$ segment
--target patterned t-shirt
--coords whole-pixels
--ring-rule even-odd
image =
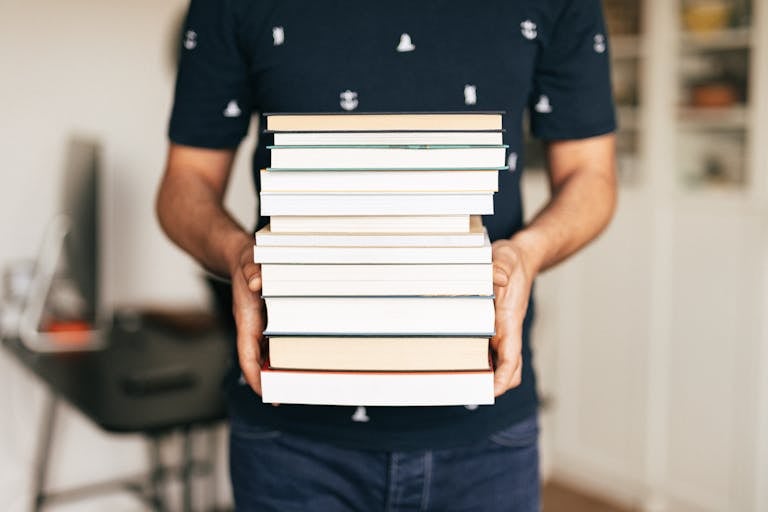
[[[509,170],[500,172],[494,215],[483,218],[492,240],[509,237],[524,226],[519,181],[524,159],[522,142],[524,115],[529,115],[532,134],[544,140],[580,139],[614,131],[615,119],[610,84],[608,42],[599,0],[480,0],[476,2],[391,0],[387,2],[329,0],[192,0],[182,37],[182,53],[169,132],[170,139],[177,144],[209,148],[236,148],[247,133],[253,114],[270,112],[502,111]],[[533,311],[532,300],[524,329],[522,385],[498,398],[494,406],[436,407],[329,407],[264,404],[241,379],[231,378],[227,388],[232,414],[242,420],[355,447],[390,449],[411,449],[460,445],[477,440],[535,412],[537,402],[529,335]],[[268,167],[270,134],[261,134],[253,159],[254,179],[258,192],[260,168]],[[257,228],[269,220],[260,219]]]

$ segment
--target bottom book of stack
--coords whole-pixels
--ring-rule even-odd
[[[409,406],[493,404],[493,373],[489,356],[487,337],[318,337],[274,336],[269,338],[269,358],[262,370],[262,397],[265,402],[335,405]]]

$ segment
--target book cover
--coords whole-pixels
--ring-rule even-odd
[[[282,132],[274,134],[274,144],[278,146],[327,145],[473,145],[503,145],[503,131],[497,131],[462,131],[424,132],[392,132],[370,131],[348,132]]]
[[[290,369],[346,371],[438,371],[489,370],[489,339],[464,337],[413,337],[409,338],[393,337],[284,337],[274,336],[269,338],[269,357],[273,369]]]
[[[492,214],[494,209],[492,192],[484,193],[390,193],[297,193],[263,192],[259,195],[261,216],[285,215],[316,216],[414,215],[473,215]]]
[[[360,170],[423,169],[503,169],[506,165],[506,146],[434,146],[269,146],[271,153],[271,169],[356,169]]]
[[[495,326],[495,313],[493,297],[264,297],[268,313],[267,325],[264,334],[269,336],[316,335],[384,335],[409,336],[416,335],[493,337]]]
[[[455,131],[502,130],[502,112],[475,112],[389,112],[368,113],[364,112],[348,113],[344,112],[332,113],[265,113],[266,125],[265,131],[270,132],[292,131],[307,132],[346,131]]]
[[[422,170],[370,171],[348,170],[334,170],[330,171],[314,170],[303,171],[297,170],[286,171],[262,169],[260,173],[262,192],[293,192],[306,193],[329,192],[374,192],[385,193],[408,192],[425,192],[429,193],[442,192],[494,192],[498,190],[498,170],[452,170],[448,171]]]
[[[426,233],[412,234],[390,233],[366,233],[346,234],[324,233],[273,233],[269,225],[258,231],[255,235],[256,246],[273,247],[442,247],[477,247],[485,244],[485,230],[480,216],[471,216],[470,229],[468,233]]]
[[[493,370],[453,372],[345,372],[290,370],[279,370],[272,368],[268,359],[261,370],[262,400],[267,403],[318,405],[375,406],[420,406],[479,405],[494,403],[493,386]]]
[[[470,228],[470,214],[460,214],[456,215],[367,215],[357,216],[347,215],[341,216],[317,215],[270,215],[270,228],[273,233],[331,233],[335,234],[384,233],[459,233],[468,232]]]

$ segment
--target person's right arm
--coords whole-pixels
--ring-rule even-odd
[[[260,267],[253,262],[253,237],[240,226],[224,208],[223,202],[235,154],[234,150],[208,149],[171,144],[164,175],[157,195],[156,210],[160,224],[169,238],[211,272],[232,279],[233,312],[237,326],[237,342],[240,366],[246,381],[260,395],[260,346],[264,324],[263,302],[260,296],[261,284]]]

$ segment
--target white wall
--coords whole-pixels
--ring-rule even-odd
[[[195,264],[168,243],[155,222],[153,207],[154,192],[162,171],[167,143],[165,133],[173,86],[173,44],[171,38],[185,10],[185,0],[134,0],[125,3],[112,0],[0,0],[0,233],[0,268],[16,260],[34,258],[45,226],[56,209],[67,136],[76,132],[98,138],[104,145],[104,296],[108,305],[122,306],[156,304],[187,306],[206,305],[207,297]],[[37,382],[0,350],[0,510],[21,510],[25,502],[34,437],[43,391]],[[55,457],[54,486],[141,470],[145,461],[139,439],[105,437],[90,422],[71,411],[65,411]],[[254,204],[247,159],[248,150],[243,150],[238,162],[228,200],[237,217],[248,226],[253,222]],[[111,501],[110,509],[136,510],[134,500]],[[104,501],[93,504],[93,510],[105,510]]]

